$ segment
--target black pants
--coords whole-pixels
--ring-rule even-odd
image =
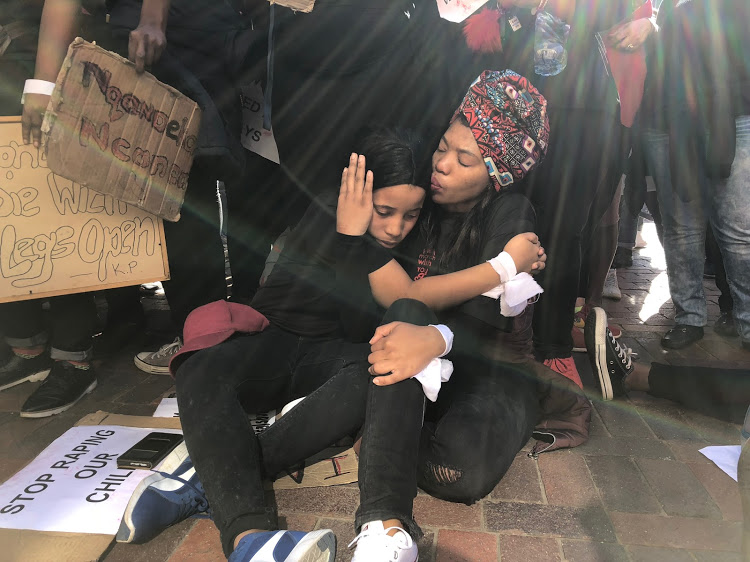
[[[50,343],[52,358],[57,359],[82,360],[90,359],[92,352],[92,340],[96,323],[96,310],[92,293],[81,293],[50,298],[49,325],[51,336],[47,336],[47,326],[42,308],[43,299],[5,303],[0,305],[0,334],[4,335],[8,344],[15,347],[33,346]]]
[[[426,404],[421,384],[414,378],[384,387],[368,384],[366,415],[359,461],[360,504],[355,522],[358,529],[369,520],[400,519],[412,536],[419,537],[421,533],[412,516],[413,501],[418,486],[434,496],[445,500],[470,504],[489,494],[509,468],[516,454],[529,439],[539,413],[535,383],[508,365],[490,361],[479,356],[460,356],[453,358],[454,372],[450,381],[443,386],[437,402]],[[383,319],[384,323],[399,320],[421,325],[438,323],[434,315],[421,301],[401,300],[393,304]]]
[[[709,260],[713,263],[715,270],[715,283],[720,292],[718,300],[719,307],[722,312],[731,312],[733,309],[733,299],[727,278],[722,255],[714,234],[713,229],[709,226],[706,232],[706,250]]]
[[[675,366],[657,363],[652,363],[649,375],[650,394],[674,401],[700,413],[737,424],[742,424],[750,402],[750,369],[732,369],[685,366]]]
[[[353,344],[340,340],[310,340],[271,326],[262,333],[241,336],[195,354],[178,369],[176,380],[177,396],[184,435],[190,454],[207,495],[226,555],[232,552],[234,539],[239,533],[251,529],[277,529],[278,525],[275,509],[266,506],[262,481],[263,477],[271,477],[329,446],[344,436],[355,433],[362,424],[364,397],[370,379],[366,360],[369,348],[368,344]],[[281,407],[287,402],[302,396],[308,397],[257,438],[252,431],[245,412],[262,412]]]
[[[582,110],[566,110],[556,109],[550,111],[550,144],[545,160],[529,177],[526,184],[527,193],[537,212],[537,231],[548,255],[547,268],[536,278],[545,290],[534,309],[534,339],[536,352],[544,358],[570,357],[572,348],[572,330],[575,301],[578,295],[582,255],[586,245],[585,235],[587,223],[597,224],[612,202],[624,163],[623,151],[627,146],[624,130],[615,116]]]

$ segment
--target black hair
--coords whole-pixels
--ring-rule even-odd
[[[426,189],[429,185],[431,169],[430,159],[424,141],[414,132],[406,129],[386,127],[370,127],[360,131],[359,142],[355,143],[355,152],[365,155],[367,169],[372,170],[374,177],[373,190],[396,185],[408,184],[413,185]]]
[[[498,195],[492,184],[488,173],[486,187],[482,194],[480,199],[462,218],[451,238],[453,243],[439,258],[438,269],[442,274],[461,270],[479,263],[481,249],[483,245],[482,234],[482,225],[487,223],[487,215],[491,204]],[[432,211],[421,224],[423,235],[427,242],[427,247],[435,248],[440,237],[440,225],[445,213],[441,207],[433,204]],[[463,115],[459,115],[457,120],[468,128],[468,122]]]

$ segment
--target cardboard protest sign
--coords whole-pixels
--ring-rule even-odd
[[[289,472],[284,476],[273,481],[272,486],[273,490],[281,490],[338,485],[357,482],[358,478],[358,460],[353,448],[330,447],[324,450],[305,461],[304,466]]]
[[[158,217],[52,173],[47,166],[43,153],[31,145],[22,145],[20,117],[0,118],[0,302],[13,301],[131,285],[170,278],[162,222]]]
[[[122,57],[77,38],[71,45],[58,77],[42,127],[50,170],[84,186],[138,207],[171,221],[177,221],[184,197],[200,125],[200,110],[195,102],[146,73],[138,75],[133,64]]]
[[[315,0],[269,0],[269,4],[277,4],[281,6],[287,7],[293,10],[307,13],[311,12],[314,6]]]
[[[462,22],[475,12],[482,6],[488,2],[488,0],[436,0],[437,2],[440,17],[449,21],[456,23]]]

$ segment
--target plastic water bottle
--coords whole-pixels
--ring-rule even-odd
[[[562,72],[567,65],[567,53],[566,46],[570,30],[570,25],[546,11],[537,13],[535,24],[535,54],[534,58],[535,68],[535,73],[542,76],[554,76]]]

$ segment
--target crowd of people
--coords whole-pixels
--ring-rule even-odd
[[[750,346],[750,6],[726,0],[512,0],[476,2],[479,12],[460,24],[441,19],[436,1],[317,0],[308,14],[262,0],[219,2],[172,0],[0,0],[0,115],[22,115],[24,140],[38,147],[49,94],[38,85],[54,83],[71,39],[78,35],[121,54],[198,102],[204,115],[180,221],[164,225],[172,278],[163,284],[177,334],[161,348],[136,354],[135,366],[148,373],[174,375],[185,443],[176,449],[160,473],[139,486],[128,505],[117,540],[142,543],[189,515],[209,509],[229,561],[333,560],[337,546],[332,530],[281,531],[274,508],[267,505],[262,483],[347,436],[358,441],[360,502],[355,519],[354,561],[415,561],[421,532],[411,509],[418,487],[443,500],[471,504],[491,492],[530,437],[538,439],[531,454],[585,444],[592,410],[571,352],[587,350],[602,398],[609,401],[631,390],[646,391],[729,421],[741,421],[750,402],[750,372],[637,364],[600,307],[603,295],[617,298],[611,268],[632,264],[636,217],[645,201],[659,225],[676,320],[661,342],[668,349],[682,349],[701,339],[708,319],[703,280],[706,252],[711,256],[724,299],[716,332]],[[44,417],[64,411],[96,388],[93,294],[51,297],[47,315],[38,299],[0,304],[0,389],[43,379],[20,410],[23,417]],[[280,166],[242,148],[240,88],[256,80],[264,84],[264,127],[273,126]],[[144,320],[137,287],[108,290],[104,336],[137,332]],[[228,300],[216,183],[223,182],[228,202],[227,246],[234,281]],[[246,417],[294,402],[294,406],[258,437]],[[541,17],[558,25],[557,50],[540,46]],[[286,230],[283,248],[264,272],[269,247]]]

